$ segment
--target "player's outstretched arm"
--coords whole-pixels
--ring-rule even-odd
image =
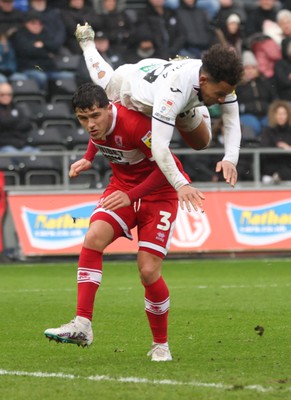
[[[179,188],[177,192],[178,194],[178,198],[181,209],[184,210],[186,206],[187,211],[191,212],[192,208],[192,206],[195,211],[199,211],[204,212],[202,201],[206,199],[202,192],[188,184],[183,186]]]
[[[70,168],[69,175],[70,178],[76,177],[78,176],[80,172],[87,170],[91,168],[92,163],[86,159],[81,159],[72,164]]]

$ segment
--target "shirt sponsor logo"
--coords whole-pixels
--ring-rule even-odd
[[[117,146],[122,147],[123,145],[123,141],[121,136],[115,135],[114,139]]]
[[[151,147],[151,131],[148,131],[141,139],[142,141],[146,146],[147,147],[150,149]]]
[[[275,202],[270,204],[252,207],[244,206],[240,206],[230,203],[227,204],[227,212],[232,229],[237,241],[240,243],[255,246],[266,245],[279,242],[291,238],[291,201],[286,200],[286,201]]]
[[[160,113],[163,115],[164,115],[168,114],[172,107],[173,107],[174,103],[173,101],[164,99],[162,102],[160,109]]]

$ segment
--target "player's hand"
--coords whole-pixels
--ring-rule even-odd
[[[181,187],[180,187],[177,192],[178,194],[178,198],[181,209],[184,210],[184,206],[186,206],[186,208],[190,213],[192,209],[192,207],[193,207],[195,211],[199,211],[204,212],[203,206],[202,204],[202,200],[206,200],[203,194],[197,189],[189,185],[185,185]]]
[[[113,211],[122,207],[130,206],[131,202],[129,196],[124,192],[117,190],[106,197],[102,202],[102,206],[104,209]]]
[[[72,178],[78,176],[80,172],[90,169],[92,164],[91,162],[85,159],[82,159],[77,161],[71,165],[69,173],[69,177]]]
[[[224,160],[222,160],[216,164],[216,170],[215,170],[217,173],[222,172],[224,177],[225,181],[233,187],[234,187],[237,181],[237,173],[236,166],[232,163],[228,161]]]

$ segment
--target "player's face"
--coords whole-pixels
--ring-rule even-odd
[[[106,134],[111,127],[113,119],[112,110],[112,105],[110,104],[104,108],[100,108],[95,105],[89,109],[84,109],[77,108],[75,114],[83,128],[89,133],[91,139],[96,140],[105,140]]]
[[[231,94],[235,89],[235,86],[230,85],[226,82],[222,81],[218,83],[214,82],[204,75],[200,75],[200,88],[203,101],[206,106],[210,106],[216,104],[220,104],[224,103],[226,95]]]

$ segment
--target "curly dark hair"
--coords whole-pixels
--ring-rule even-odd
[[[100,108],[106,107],[109,103],[109,101],[105,91],[102,87],[93,83],[89,82],[83,84],[77,89],[73,95],[72,100],[72,107],[75,112],[77,108],[84,110],[93,108],[95,104]]]
[[[215,44],[208,50],[203,54],[202,59],[202,71],[208,74],[211,79],[215,82],[218,83],[222,81],[226,82],[230,85],[235,86],[241,81],[243,73],[243,66],[240,58],[235,52],[233,48],[221,45],[222,44]]]

